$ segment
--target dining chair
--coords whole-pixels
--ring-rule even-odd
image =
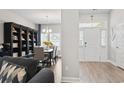
[[[45,57],[44,52],[44,48],[42,47],[34,47],[34,59],[39,60],[39,63],[42,63],[43,66],[48,63],[48,57]]]
[[[57,60],[57,46],[54,46],[53,48],[53,52],[52,56],[53,64],[55,62],[56,64]]]

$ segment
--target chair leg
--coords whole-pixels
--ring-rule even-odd
[[[57,56],[53,59],[55,60],[55,65],[57,62]]]
[[[55,57],[53,60],[53,64],[56,64]]]

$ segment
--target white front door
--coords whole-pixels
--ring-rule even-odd
[[[98,61],[100,56],[99,55],[100,47],[99,46],[100,42],[99,38],[100,40],[100,33],[98,32],[101,32],[95,29],[88,29],[86,30],[85,28],[84,35],[84,39],[85,37],[84,42],[84,49],[85,53],[84,51],[85,56],[85,60],[92,61]]]
[[[84,46],[80,46],[79,51],[80,55],[79,53],[80,59],[80,61],[92,61],[90,62],[94,61],[98,61],[105,60],[107,55],[106,52],[107,48],[106,50],[106,47],[102,47],[101,44],[101,31],[98,29],[93,28],[91,29],[85,29],[81,30],[83,31],[83,43],[82,41],[83,45]]]

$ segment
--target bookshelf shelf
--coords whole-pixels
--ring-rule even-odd
[[[7,22],[5,23],[4,24],[4,43],[8,43],[7,44],[9,43],[10,51],[7,56],[11,56],[15,57],[24,56],[31,54],[34,52],[34,42],[36,46],[37,44],[37,31],[35,31],[35,30],[28,27],[24,26],[11,22]]]

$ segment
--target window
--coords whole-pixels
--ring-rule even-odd
[[[83,46],[84,42],[84,36],[83,31],[80,31],[80,36],[79,41],[80,39],[79,43],[80,41],[80,46]]]
[[[85,28],[86,26],[86,28],[99,27],[103,27],[105,24],[102,22],[96,22],[94,23],[81,23],[79,24],[79,28]]]
[[[60,42],[61,44],[60,39],[60,33],[51,33],[50,36],[50,41],[55,45],[60,47]]]
[[[58,46],[57,47],[57,55],[61,56],[61,34],[59,33],[50,33],[50,35],[42,33],[41,34],[41,47],[43,45],[43,41],[49,40],[48,39],[48,35],[50,40],[54,45]]]
[[[44,43],[42,42],[48,40],[48,35],[44,33],[41,33],[41,45]]]
[[[57,46],[57,55],[61,56],[61,37],[60,33],[51,33],[50,36],[50,40],[53,44]]]
[[[50,39],[51,42],[55,45],[60,47],[60,42],[61,44],[60,39],[60,33],[50,33]],[[41,44],[42,46],[42,42],[48,40],[48,37],[49,35],[47,34],[42,33],[41,36]]]
[[[106,46],[106,32],[107,31],[103,30],[101,32],[101,46]]]

